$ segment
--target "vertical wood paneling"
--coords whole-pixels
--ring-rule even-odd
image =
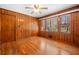
[[[72,14],[73,19],[74,23],[73,24],[74,34],[74,38],[73,42],[77,45],[79,46],[79,12],[76,12]]]
[[[0,10],[0,45],[1,43],[1,8]]]
[[[70,33],[62,32],[60,30],[60,17],[59,15],[58,24],[58,32],[52,32],[52,38],[51,39],[63,42],[69,44],[74,45],[79,47],[79,12],[72,12],[74,13],[70,13]],[[47,36],[46,34],[43,34],[43,32],[40,32],[41,36],[44,35],[44,37],[48,37]],[[41,24],[41,23],[40,22],[40,24]],[[41,27],[41,26],[40,25],[40,27]],[[46,33],[47,33],[48,32],[46,32]],[[49,37],[49,34],[48,35]],[[44,32],[44,33],[45,33],[45,32]]]
[[[72,29],[73,33],[73,37],[72,42],[73,43],[75,44],[74,35],[75,30],[74,32],[75,28],[74,26],[76,26],[75,23],[76,17],[76,13],[72,13],[71,15],[72,23],[73,29],[72,27],[73,31]]]
[[[0,10],[0,55],[1,53],[1,8]]]
[[[20,14],[21,13],[13,12],[14,11],[6,10],[6,9],[2,9],[1,12],[2,13],[2,19],[4,20],[1,23],[3,23],[2,26],[6,30],[8,29],[9,26],[10,28],[14,28],[12,27],[13,26],[13,22],[14,22],[14,26],[16,27],[14,29],[15,29],[15,36],[16,37],[15,40],[18,40],[18,39],[23,39],[23,38],[26,38],[30,36],[37,36],[38,34],[39,27],[38,26],[40,26],[38,25],[38,20],[35,17],[27,16],[28,15]],[[6,32],[4,33],[4,31],[2,31],[3,33],[2,33],[2,36],[4,36],[4,34],[7,35],[5,34]],[[8,37],[9,36],[9,32],[8,35],[6,37]],[[6,38],[4,37],[3,39]],[[3,41],[5,41],[4,39]],[[10,19],[12,19],[10,20]],[[11,20],[13,20],[11,21]],[[12,24],[12,25],[11,25]],[[6,26],[7,26],[7,27]],[[13,31],[14,31],[14,30]],[[7,40],[7,39],[6,39]]]
[[[2,18],[1,23],[1,41],[2,43],[12,41],[16,40],[15,39],[15,16],[2,14],[1,17]]]
[[[16,37],[17,39],[21,39],[31,36],[37,36],[38,34],[38,20],[37,19],[32,17],[19,14],[18,13],[17,20],[19,20],[15,22],[17,23],[16,26],[17,24],[16,29]]]
[[[77,30],[76,33],[77,31],[76,37],[77,35],[77,40],[78,44],[77,44],[79,47],[79,11],[77,14]]]
[[[1,12],[0,19],[1,20],[0,23],[1,29],[0,27],[1,31],[1,38],[0,36],[1,40],[0,40],[3,45],[5,44],[5,46],[0,47],[0,54],[5,54],[8,52],[6,51],[11,51],[9,52],[7,53],[9,54],[13,53],[11,54],[16,54],[16,50],[12,44],[11,45],[13,46],[8,46],[10,45],[9,42],[7,46],[6,43],[7,42],[16,41],[17,43],[18,40],[26,38],[32,36],[37,36],[38,34],[38,29],[39,31],[38,25],[39,27],[38,22],[38,20],[34,17],[29,16],[15,12],[9,10],[3,9],[1,9],[0,14]],[[4,47],[5,47],[5,49],[1,49]],[[9,50],[12,49],[14,50],[12,51]]]

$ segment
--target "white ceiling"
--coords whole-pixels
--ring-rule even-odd
[[[33,10],[26,10],[25,8],[26,6],[30,6],[32,4],[0,4],[0,7],[3,8],[17,12],[21,13],[35,17],[41,17],[49,14],[54,13],[61,10],[69,8],[75,6],[75,4],[42,4],[42,7],[48,7],[48,10],[44,10],[40,11],[43,13],[39,14],[41,13],[37,13],[31,14],[31,11]]]

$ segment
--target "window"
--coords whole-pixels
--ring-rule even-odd
[[[41,31],[52,32],[57,32],[58,30],[58,17],[51,17],[53,18],[49,18],[42,20],[42,24]]]
[[[68,14],[60,16],[60,28],[61,32],[71,32],[69,30],[70,26],[69,28],[70,22],[70,14]]]
[[[56,17],[53,17],[42,20],[42,24],[41,31],[52,32],[58,32],[58,16],[54,16]],[[66,15],[61,15],[60,18],[60,31],[63,32],[68,32],[69,34],[70,30],[70,14],[64,14]]]
[[[50,32],[51,31],[50,22],[50,18],[49,18],[45,20],[45,31]]]
[[[53,32],[57,32],[58,30],[58,17],[52,17],[51,20],[51,31]]]

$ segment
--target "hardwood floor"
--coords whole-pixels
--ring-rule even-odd
[[[4,55],[8,54],[13,55],[11,54],[16,55],[26,55],[24,54],[29,55],[61,55],[66,54],[64,55],[72,54],[70,55],[75,54],[79,54],[79,48],[77,47],[72,46],[62,43],[54,41],[50,39],[48,39],[41,37],[28,37],[30,38],[20,39],[16,41],[11,42],[3,43],[0,49],[1,50],[1,54],[5,54]]]

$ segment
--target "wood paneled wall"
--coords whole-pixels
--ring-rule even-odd
[[[0,44],[1,42],[1,8],[0,10]]]
[[[0,46],[1,44],[1,8],[0,10]],[[1,45],[0,47],[0,55],[1,53]]]
[[[72,13],[73,26],[73,37],[74,35],[73,39],[74,38],[73,42],[77,44],[75,45],[78,45],[79,47],[79,12],[74,12],[76,13]]]
[[[19,39],[25,38],[30,36],[34,36],[38,35],[38,20],[36,18],[32,17],[19,14],[16,16],[17,21],[16,19],[16,38]]]
[[[57,20],[59,20],[58,23],[59,31],[57,32],[51,32],[51,33],[43,31],[40,31],[40,36],[46,37],[57,41],[63,42],[69,44],[74,45],[78,47],[79,47],[79,11],[71,13],[70,12],[71,17],[70,18],[70,33],[61,32],[60,29],[60,19]],[[40,24],[41,25],[41,22],[40,20]],[[58,17],[60,17],[59,15]],[[42,27],[40,26],[40,28]]]
[[[16,34],[15,27],[15,18],[16,20],[15,16],[11,15],[2,14],[1,17],[1,42],[5,42],[14,41],[15,39],[15,32]]]
[[[38,26],[38,22],[37,18],[30,16],[19,13],[8,10],[4,9],[1,8],[0,11],[1,9],[0,13],[1,13],[0,17],[1,19],[0,23],[1,21],[1,36],[0,34],[1,38],[1,41],[0,39],[1,43],[12,41],[15,41],[21,39],[26,38],[30,36],[37,36],[38,34],[39,27]]]

